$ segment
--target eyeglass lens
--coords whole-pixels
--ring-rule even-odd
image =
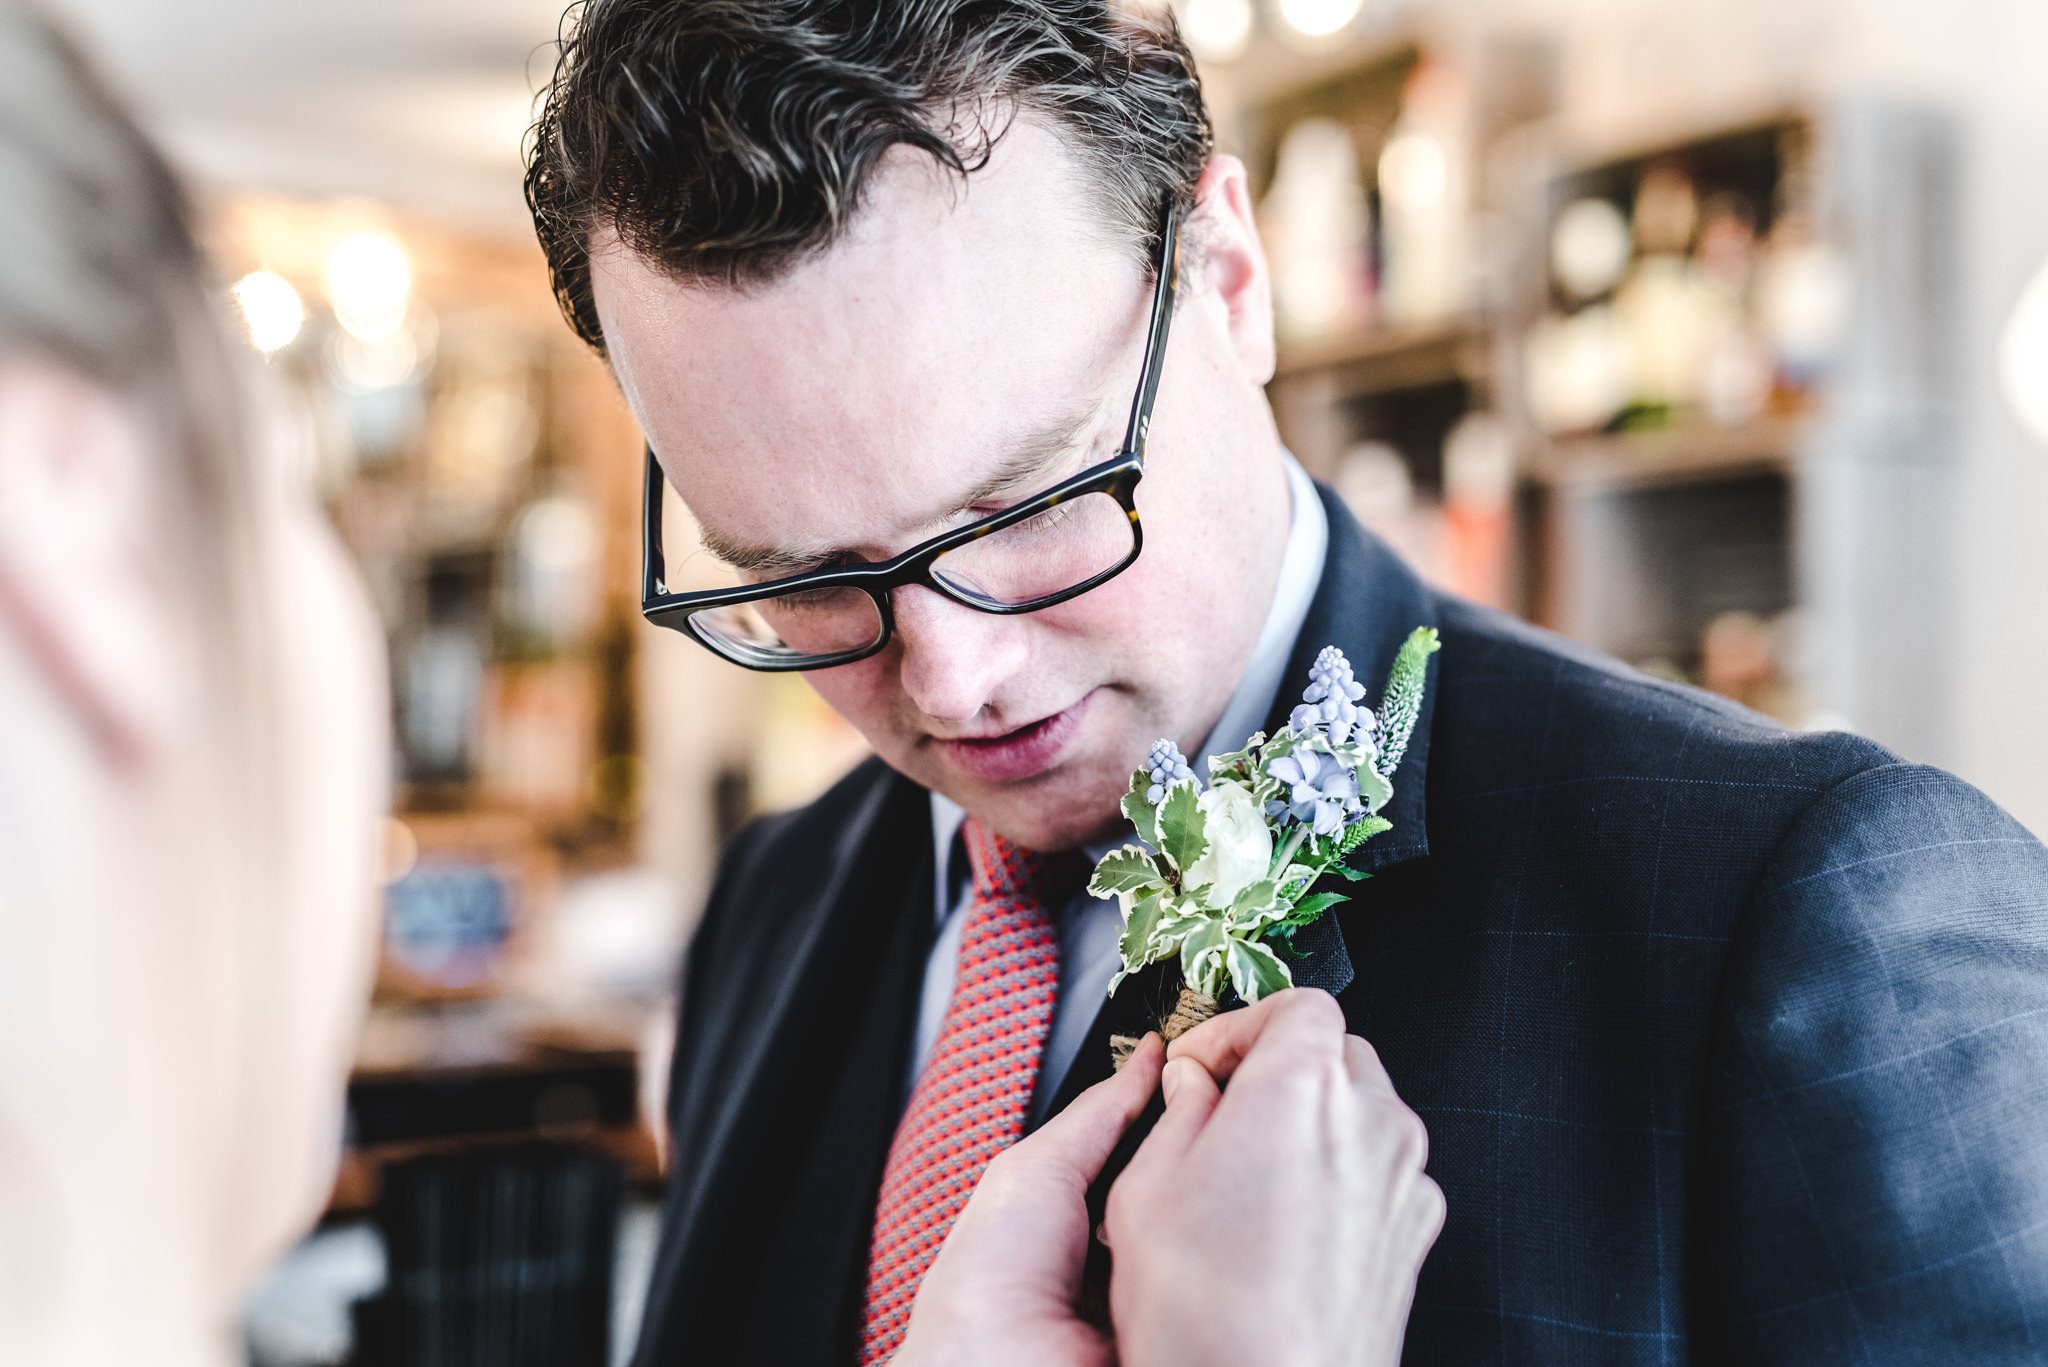
[[[1019,608],[1052,599],[1122,565],[1135,550],[1135,531],[1128,512],[1114,495],[1097,492],[1077,496],[945,552],[933,564],[932,573],[950,592],[967,601],[995,608]],[[741,604],[699,610],[690,616],[691,627],[715,648],[742,663],[781,662],[846,654],[873,647],[885,632],[880,612],[871,596],[858,588],[809,588]]]

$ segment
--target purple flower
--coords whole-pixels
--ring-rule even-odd
[[[1369,709],[1358,706],[1358,700],[1364,696],[1364,689],[1355,679],[1347,659],[1338,647],[1328,645],[1318,655],[1310,671],[1311,682],[1303,694],[1303,703],[1292,710],[1290,722],[1293,729],[1304,734],[1321,727],[1333,744],[1345,744],[1355,731],[1369,737],[1376,728],[1376,719]]]
[[[1153,744],[1145,762],[1150,784],[1146,792],[1147,801],[1156,805],[1162,801],[1167,788],[1180,779],[1192,778],[1192,772],[1184,756],[1172,741],[1162,739]]]
[[[1283,812],[1295,822],[1312,823],[1313,833],[1319,836],[1331,836],[1342,830],[1350,817],[1363,810],[1355,772],[1336,757],[1318,751],[1298,750],[1267,763],[1267,773],[1287,784],[1287,798],[1268,804],[1268,815],[1277,816]]]

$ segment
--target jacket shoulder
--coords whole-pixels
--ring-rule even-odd
[[[1732,796],[1745,793],[1789,816],[1854,773],[1899,761],[1894,751],[1848,731],[1800,731],[1703,689],[1656,678],[1599,652],[1489,608],[1444,595],[1439,600],[1441,643],[1438,705],[1431,743],[1457,759],[1440,774],[1433,756],[1431,783],[1495,785],[1660,781],[1724,788]]]
[[[785,914],[806,904],[807,898],[786,893],[815,889],[822,870],[848,866],[847,854],[863,847],[887,819],[904,817],[903,808],[927,795],[874,756],[857,764],[816,799],[800,807],[758,816],[741,827],[721,855],[692,949],[719,953],[739,938],[758,939],[779,931]]]
[[[1829,789],[1788,831],[1762,873],[1732,947],[1713,1022],[1702,1096],[1701,1183],[1725,1193],[1701,1222],[1709,1319],[1726,1338],[1715,1358],[1756,1362],[1817,1360],[1857,1344],[1968,1343],[1973,1364],[2037,1362],[2048,1282],[1997,1275],[1998,1261],[2048,1227],[2048,1099],[2038,1084],[2048,1019],[2048,850],[1989,798],[1961,779],[1925,764],[1888,763],[1861,770]],[[1764,1261],[1741,1256],[1740,1249],[1770,1249]]]

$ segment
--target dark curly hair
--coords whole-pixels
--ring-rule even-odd
[[[1212,126],[1192,60],[1166,7],[1108,0],[579,0],[564,17],[557,62],[528,140],[525,191],[558,302],[575,331],[600,354],[605,347],[590,293],[589,250],[593,231],[608,226],[632,250],[676,278],[740,284],[771,280],[800,258],[830,245],[857,210],[864,182],[884,153],[897,144],[920,150],[962,177],[981,167],[1014,118],[1029,114],[1061,131],[1093,189],[1104,219],[1148,263],[1156,250],[1160,208],[1169,194],[1186,210],[1213,143]]]

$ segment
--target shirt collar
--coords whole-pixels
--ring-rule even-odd
[[[1206,758],[1238,749],[1276,705],[1294,647],[1322,579],[1329,543],[1329,519],[1314,484],[1296,458],[1283,449],[1281,453],[1290,496],[1290,524],[1272,600],[1263,627],[1240,682],[1190,766],[1197,775],[1207,775]],[[951,799],[935,791],[930,794],[935,858],[935,922],[942,925],[956,903],[953,858],[965,811]],[[1113,836],[1084,847],[1091,863],[1125,842],[1127,836]]]

